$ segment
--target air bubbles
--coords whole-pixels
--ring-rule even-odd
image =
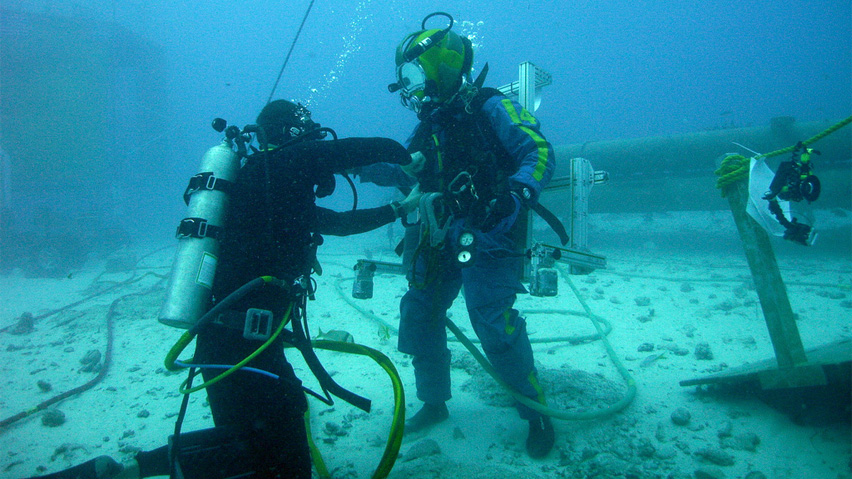
[[[484,21],[476,21],[476,22],[464,20],[457,23],[460,25],[458,30],[460,34],[466,37],[471,41],[474,51],[480,50],[484,45],[484,36],[483,34],[485,23]]]
[[[310,93],[309,97],[306,101],[306,106],[310,106],[315,102],[324,99],[332,85],[339,80],[340,76],[345,72],[345,68],[347,64],[363,47],[358,43],[358,39],[372,19],[373,13],[364,13],[364,11],[372,2],[372,0],[361,0],[356,8],[352,20],[347,24],[348,31],[340,37],[343,44],[342,50],[338,55],[332,68],[321,78],[319,86],[310,88]]]

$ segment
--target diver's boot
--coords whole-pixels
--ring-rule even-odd
[[[526,448],[530,457],[535,458],[541,458],[546,456],[553,448],[555,441],[555,432],[551,421],[548,416],[540,416],[537,418],[529,421],[529,434],[526,443]]]
[[[405,423],[405,432],[410,433],[417,432],[444,421],[448,418],[449,413],[444,401],[436,404],[424,403],[423,407]]]

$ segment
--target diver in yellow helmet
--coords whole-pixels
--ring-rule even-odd
[[[423,27],[429,18],[439,15],[447,16],[450,20],[450,25],[444,29],[429,29],[412,33],[405,37],[396,50],[396,70],[397,82],[387,86],[390,92],[400,91],[400,97],[403,105],[417,113],[422,118],[440,105],[451,103],[464,91],[470,92],[472,86],[470,76],[473,59],[473,50],[470,40],[451,31],[452,19],[448,14],[437,12],[426,17],[423,22]],[[482,77],[487,70],[487,65]]]
[[[447,311],[462,289],[471,324],[491,364],[505,382],[522,395],[540,403],[546,402],[539,383],[524,319],[513,307],[517,294],[526,292],[518,277],[523,261],[523,248],[517,241],[525,227],[526,209],[536,206],[539,195],[552,176],[555,166],[553,146],[542,135],[538,120],[518,103],[494,89],[483,87],[487,63],[475,81],[471,79],[473,52],[470,40],[451,31],[452,19],[448,14],[434,13],[424,19],[420,30],[405,37],[396,50],[396,82],[388,86],[390,92],[399,92],[402,104],[417,113],[420,122],[406,144],[408,152],[420,160],[405,167],[387,167],[388,177],[382,179],[376,169],[362,171],[362,180],[389,185],[391,177],[408,181],[396,186],[417,186],[424,195],[420,202],[421,230],[406,231],[405,257],[410,287],[400,302],[399,351],[412,355],[417,395],[424,406],[406,422],[406,433],[415,433],[449,418],[446,402],[451,398],[450,359],[445,326]],[[518,402],[519,416],[530,424],[525,448],[531,457],[545,457],[553,448],[556,433],[549,418]],[[442,29],[426,29],[426,21],[435,16],[448,17],[450,25]]]

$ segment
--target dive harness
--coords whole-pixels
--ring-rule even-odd
[[[322,340],[311,341],[303,324],[306,299],[313,293],[310,283],[305,277],[298,278],[289,284],[270,276],[263,276],[249,282],[225,298],[208,311],[195,325],[184,333],[166,356],[165,367],[171,372],[190,367],[190,374],[180,387],[184,400],[172,440],[173,457],[179,456],[182,450],[179,446],[180,429],[189,394],[207,387],[223,379],[239,369],[277,377],[271,373],[246,366],[245,365],[273,343],[279,335],[283,335],[284,341],[299,350],[323,390],[324,396],[304,387],[304,391],[328,405],[333,405],[333,395],[369,413],[371,407],[371,401],[344,388],[335,382],[321,364],[312,348],[316,348],[367,356],[377,362],[386,372],[391,379],[394,391],[394,411],[390,434],[380,463],[372,477],[382,478],[388,475],[397,457],[402,441],[405,412],[404,390],[396,369],[388,357],[376,350],[362,345],[338,341]],[[272,312],[250,308],[246,313],[243,328],[245,338],[265,341],[257,350],[213,379],[193,387],[191,383],[196,367],[210,367],[210,365],[194,364],[192,359],[184,361],[177,358],[204,325],[217,324],[227,327],[239,327],[238,313],[234,314],[230,307],[251,292],[266,285],[283,288],[294,294],[296,299],[290,304],[275,330],[271,333],[273,321]],[[311,455],[321,478],[330,477],[319,452],[311,437],[307,410],[306,412],[306,426]],[[289,332],[284,326],[291,321],[293,330]],[[214,427],[212,434],[217,435],[222,434]],[[218,460],[218,455],[210,459]]]

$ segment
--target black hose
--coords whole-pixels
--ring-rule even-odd
[[[250,292],[262,286],[267,281],[262,277],[258,277],[247,283],[229,295],[224,299],[218,303],[199,319],[193,327],[188,330],[188,334],[193,336],[196,335],[201,328],[219,315],[222,311],[227,309],[236,302],[241,299]]]
[[[358,202],[358,195],[356,187],[353,181],[348,174],[344,173],[343,172],[343,176],[349,184],[352,191],[353,197],[353,202],[352,211],[357,210]]]
[[[20,420],[45,409],[52,405],[70,397],[90,389],[102,380],[108,372],[111,364],[113,345],[114,330],[113,323],[116,312],[116,308],[119,302],[128,297],[139,293],[134,293],[120,297],[113,301],[108,311],[106,324],[107,328],[107,342],[103,365],[98,373],[94,378],[82,385],[48,399],[31,408],[0,421],[0,431]]]

